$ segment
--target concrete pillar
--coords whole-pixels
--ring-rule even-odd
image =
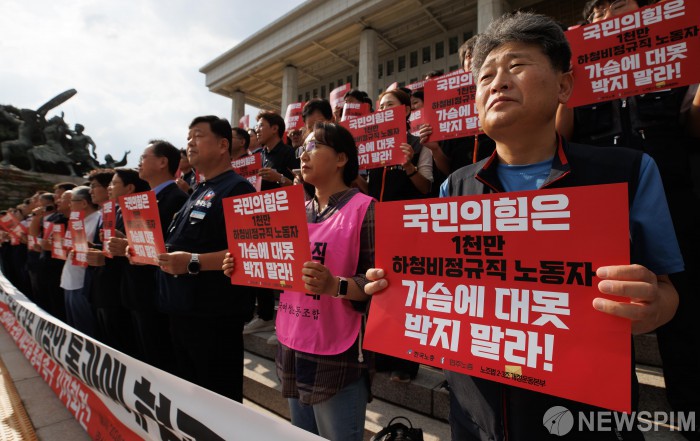
[[[505,0],[478,0],[478,33],[484,32],[490,23],[495,19],[499,17],[509,10],[509,6]]]
[[[377,95],[378,79],[377,81],[378,69],[377,32],[371,28],[367,28],[362,31],[360,40],[359,61],[359,84],[356,86],[361,90],[367,92],[371,99],[375,99]]]
[[[283,74],[282,89],[281,106],[280,113],[282,117],[284,117],[289,104],[296,102],[298,97],[298,71],[296,67],[291,65],[289,65],[284,68]]]
[[[233,93],[232,100],[231,127],[238,127],[239,120],[245,115],[245,95],[242,91],[237,91]]]

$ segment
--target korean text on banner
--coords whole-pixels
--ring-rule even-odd
[[[568,106],[573,107],[693,84],[700,82],[700,71],[697,67],[697,59],[700,55],[700,42],[699,33],[700,1],[668,0],[619,16],[573,29],[566,32],[572,51],[572,62],[575,84]]]
[[[10,236],[11,241],[11,245],[15,246],[20,244],[22,235],[26,235],[28,231],[27,227],[21,223],[13,214],[8,212],[0,218],[0,225],[2,229],[8,232]]]
[[[343,107],[343,112],[342,116],[341,121],[345,121],[356,118],[366,116],[370,114],[370,105],[367,103],[345,103]]]
[[[423,109],[419,109],[417,110],[412,110],[409,119],[409,125],[410,125],[409,129],[411,134],[418,137],[420,133],[420,129],[421,125],[425,124],[425,120],[424,116]]]
[[[249,195],[223,199],[229,251],[235,260],[235,269],[232,275],[232,284],[292,290],[304,292],[304,284],[301,279],[303,263],[311,260],[304,197],[303,186],[291,186]]]
[[[131,259],[135,262],[154,265],[158,264],[158,255],[166,252],[155,193],[150,191],[122,196],[118,199],[122,213],[126,234],[130,249],[134,251]]]
[[[53,224],[52,229],[52,242],[51,257],[55,259],[63,260],[67,260],[67,254],[64,245],[65,226],[61,224]]]
[[[247,179],[254,187],[259,192],[261,189],[262,178],[257,174],[262,167],[262,162],[261,153],[242,157],[231,162],[232,169],[241,176]]]
[[[343,107],[345,94],[351,90],[351,83],[347,83],[343,85],[336,88],[331,91],[329,96],[330,98],[330,102],[332,109],[338,108],[339,107]]]
[[[362,117],[340,122],[351,132],[358,149],[359,169],[368,169],[401,164],[405,163],[405,155],[401,150],[400,145],[407,142],[406,127],[406,111],[404,106],[399,106]]]
[[[426,122],[432,126],[430,141],[439,141],[475,135],[481,130],[475,101],[476,87],[471,74],[458,70],[425,82],[424,91],[425,100],[423,109]]]
[[[473,376],[619,411],[630,411],[631,389],[630,321],[594,310],[591,300],[602,295],[597,288],[596,270],[599,266],[629,263],[629,234],[626,185],[620,184],[562,189],[384,203],[376,207],[376,266],[386,270],[389,286],[384,293],[373,296],[365,337],[365,349],[399,357]]]
[[[107,244],[111,237],[115,237],[116,225],[116,205],[114,201],[108,201],[103,204],[102,211],[102,221],[103,225],[102,230],[102,240],[103,244]],[[107,257],[111,258],[112,256],[105,245],[103,248],[103,254]]]
[[[296,130],[300,129],[304,127],[304,122],[302,117],[302,113],[305,102],[298,102],[296,103],[292,103],[287,106],[285,117],[285,123],[286,131]]]
[[[71,233],[73,251],[71,260],[73,265],[83,267],[88,267],[87,261],[88,243],[84,222],[84,211],[71,211],[68,223],[68,228]]]

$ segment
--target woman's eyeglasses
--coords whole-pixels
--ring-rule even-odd
[[[306,152],[306,153],[310,153],[315,150],[317,146],[317,142],[313,140],[311,140],[296,149],[296,157],[299,158]]]

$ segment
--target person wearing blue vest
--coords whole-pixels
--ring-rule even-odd
[[[556,131],[555,120],[558,105],[567,101],[574,87],[570,66],[571,50],[560,26],[550,18],[536,14],[519,12],[505,15],[491,23],[475,44],[472,69],[477,82],[476,103],[484,131],[496,142],[496,150],[491,157],[458,170],[450,175],[441,188],[441,197],[627,182],[630,189],[630,219],[631,265],[606,266],[597,269],[599,292],[628,297],[631,302],[620,302],[601,297],[593,299],[591,307],[601,312],[629,319],[633,334],[648,332],[671,320],[677,308],[678,295],[667,274],[683,270],[683,263],[673,229],[657,167],[649,155],[626,149],[596,149],[566,142]],[[511,441],[547,439],[551,435],[542,423],[545,412],[553,406],[564,406],[574,414],[602,409],[564,399],[453,372],[445,371],[450,390],[450,423],[453,440],[507,440]],[[591,432],[577,428],[568,434],[566,439],[587,440],[645,439],[636,426],[626,431]],[[372,280],[365,288],[366,294],[375,294],[388,286],[382,269],[370,269],[366,275]]]

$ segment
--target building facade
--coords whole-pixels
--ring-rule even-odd
[[[316,97],[327,98],[332,89],[347,83],[376,97],[389,85],[395,82],[403,85],[415,82],[432,70],[452,71],[459,67],[458,48],[471,36],[485,29],[491,21],[506,12],[518,10],[534,11],[552,16],[566,26],[579,23],[585,0],[309,0],[205,65],[200,70],[206,77],[206,85],[210,91],[232,99],[231,119],[235,124],[244,114],[244,104],[284,113],[288,104]]]

